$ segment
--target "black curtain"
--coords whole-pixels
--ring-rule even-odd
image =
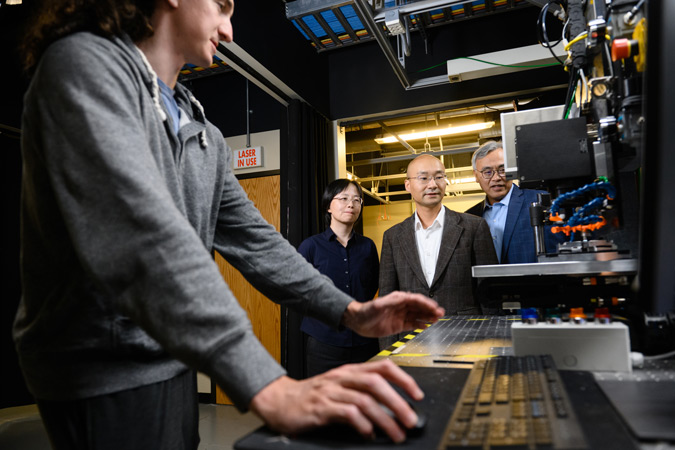
[[[10,407],[21,406],[35,403],[25,384],[12,338],[12,326],[22,292],[20,278],[20,196],[22,177],[22,161],[20,141],[20,133],[23,97],[28,85],[28,80],[21,70],[19,47],[21,35],[30,14],[37,9],[35,2],[25,2],[21,5],[7,6],[5,1],[0,9],[0,62],[2,60],[3,82],[0,86],[0,165],[2,172],[2,214],[3,220],[2,247],[2,300],[0,304],[0,391],[0,409]]]
[[[296,249],[303,240],[323,230],[320,202],[323,191],[328,182],[327,156],[328,152],[328,120],[307,104],[298,100],[292,100],[282,117],[282,127],[280,139],[281,225],[281,232]],[[290,376],[297,379],[304,378],[304,339],[299,327],[303,316],[282,306],[281,311],[281,355],[282,363]]]
[[[19,260],[20,250],[20,198],[22,171],[22,162],[19,137],[18,133],[0,128],[0,148],[3,183],[3,199],[2,203],[4,230],[2,240],[2,272],[3,300],[0,306],[0,359],[3,368],[0,372],[0,409],[9,407],[25,405],[34,403],[34,399],[28,391],[21,372],[12,336],[12,327],[21,295],[20,270]]]

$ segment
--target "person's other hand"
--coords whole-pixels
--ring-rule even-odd
[[[331,423],[342,423],[350,425],[366,438],[374,438],[374,426],[380,427],[395,443],[404,442],[406,434],[399,424],[386,413],[381,405],[385,406],[393,412],[404,427],[412,428],[417,422],[417,416],[410,406],[392,387],[389,382],[398,386],[414,400],[421,400],[424,395],[413,378],[389,360],[345,365],[306,380],[298,381],[285,376],[273,381],[254,396],[249,407],[255,413],[272,429],[285,434],[292,435]]]
[[[349,304],[343,316],[342,324],[347,327],[366,337],[382,337],[408,330],[418,328],[423,324],[429,322],[434,323],[444,315],[445,311],[434,301],[421,294],[417,294],[406,292],[395,291],[375,300],[361,303],[354,301]]]

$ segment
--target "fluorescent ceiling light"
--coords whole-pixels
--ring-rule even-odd
[[[467,177],[463,178],[457,178],[449,179],[450,184],[459,184],[474,183],[476,182],[475,177]]]
[[[493,127],[496,123],[493,121],[474,124],[436,129],[425,131],[402,134],[398,135],[402,140],[406,141],[451,135],[482,130]],[[382,138],[376,138],[375,141],[379,144],[395,143],[398,140],[393,136],[389,136]]]

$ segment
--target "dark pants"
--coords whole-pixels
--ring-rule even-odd
[[[379,352],[379,346],[376,338],[367,344],[353,347],[339,347],[323,343],[308,335],[305,360],[307,377],[314,376],[340,366],[344,364],[365,362],[374,356]]]
[[[54,449],[93,449],[97,450],[164,449],[197,449],[199,442],[198,426],[199,416],[196,376],[192,370],[169,380],[125,391],[74,401],[50,401],[38,400],[38,407]]]

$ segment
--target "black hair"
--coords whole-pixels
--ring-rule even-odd
[[[326,229],[330,227],[331,219],[331,215],[328,210],[332,201],[335,196],[347,189],[350,184],[352,184],[356,187],[359,197],[363,198],[363,192],[361,186],[356,181],[340,178],[328,184],[324,191],[321,204],[322,210],[324,213],[324,224]],[[362,214],[363,208],[362,208],[356,221],[360,220]]]

